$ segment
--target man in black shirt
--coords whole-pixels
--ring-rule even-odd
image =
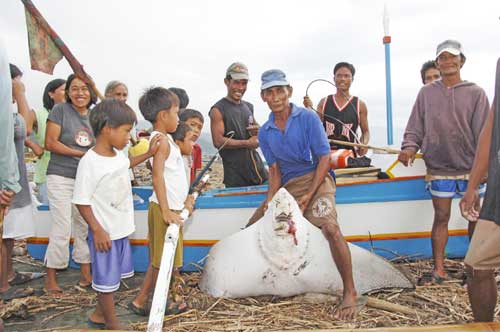
[[[498,58],[496,76],[495,97],[487,119],[481,132],[475,157],[466,192],[460,203],[462,215],[470,221],[478,221],[465,259],[467,278],[468,292],[475,321],[480,322],[493,322],[495,308],[497,301],[497,288],[493,269],[500,267],[500,181],[500,153],[500,99],[500,60]],[[476,208],[480,198],[477,189],[479,184],[486,175],[488,176],[486,193],[480,213]]]
[[[224,183],[226,187],[233,187],[259,185],[267,181],[268,173],[263,164],[261,157],[256,151],[259,146],[257,135],[259,126],[254,119],[253,105],[241,99],[246,91],[249,77],[247,68],[243,63],[235,62],[228,67],[224,81],[227,88],[227,95],[212,106],[209,114],[211,121],[211,132],[213,144],[217,149],[227,141],[220,153],[223,162],[224,172]],[[235,131],[232,138],[227,138],[226,134],[231,131]]]

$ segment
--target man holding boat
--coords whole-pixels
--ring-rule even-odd
[[[462,80],[460,72],[466,60],[461,44],[454,40],[446,40],[438,45],[436,53],[436,63],[443,79],[432,82],[422,87],[417,97],[405,131],[401,149],[398,159],[406,166],[412,163],[417,151],[421,148],[427,168],[427,178],[435,212],[432,230],[432,248],[434,260],[434,269],[432,274],[422,280],[423,284],[441,283],[448,277],[444,267],[445,248],[448,240],[448,226],[452,200],[456,194],[462,194],[466,191],[481,130],[485,121],[489,107],[488,99],[483,89],[471,82]],[[469,222],[469,237],[473,232],[475,223]],[[478,189],[484,193],[484,185]]]
[[[317,107],[317,112],[323,124],[323,126],[329,139],[340,140],[355,143],[368,144],[370,136],[368,124],[367,108],[365,103],[359,97],[351,95],[349,90],[352,84],[356,70],[352,64],[345,62],[339,62],[335,66],[333,71],[336,93],[328,96],[321,99]],[[362,156],[366,154],[367,149],[361,148],[357,150],[353,147],[334,143],[330,143],[331,150],[332,166],[335,168],[347,167],[347,158],[353,158],[357,155]],[[309,97],[305,95],[303,103],[306,108],[312,109],[313,104]],[[357,134],[358,126],[361,130],[361,138],[358,139]]]

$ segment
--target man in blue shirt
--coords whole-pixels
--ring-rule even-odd
[[[292,88],[289,84],[284,73],[279,70],[268,70],[262,74],[261,96],[271,109],[271,113],[268,120],[259,131],[258,137],[260,146],[269,166],[269,189],[266,199],[251,218],[249,224],[253,223],[262,217],[269,202],[282,185],[297,201],[305,218],[321,229],[330,246],[332,256],[342,278],[344,287],[342,303],[338,307],[336,315],[337,319],[352,319],[362,307],[354,286],[350,251],[337,223],[337,215],[335,207],[335,185],[332,177],[328,174],[330,167],[330,147],[325,132],[319,119],[315,113],[290,103],[289,98],[292,93]]]

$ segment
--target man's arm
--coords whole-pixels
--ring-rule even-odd
[[[479,200],[479,195],[477,189],[481,181],[487,174],[489,163],[489,156],[495,111],[495,101],[494,101],[482,131],[479,137],[478,145],[472,169],[469,178],[469,180],[466,192],[460,202],[460,207],[463,217],[469,220],[477,220],[480,212],[475,209],[477,201]]]
[[[415,158],[416,153],[420,148],[425,134],[424,125],[423,108],[424,110],[424,98],[421,90],[413,107],[412,112],[409,119],[406,127],[402,144],[401,151],[398,156],[398,160],[406,166],[411,165],[411,164]]]
[[[64,155],[72,156],[82,158],[85,152],[75,149],[70,148],[58,140],[61,134],[61,126],[51,121],[47,121],[45,143],[45,147],[48,151],[59,154]]]
[[[269,180],[268,191],[266,201],[266,208],[267,210],[267,205],[272,199],[276,193],[281,187],[281,173],[280,168],[277,162],[276,162],[269,167],[269,173],[268,182]]]
[[[368,119],[367,108],[366,104],[362,101],[360,99],[359,114],[359,123],[361,131],[361,143],[366,145],[369,143],[370,135],[368,123]],[[359,155],[364,155],[367,153],[367,149],[359,149],[358,152]]]
[[[160,143],[158,150],[155,155],[153,159],[153,169],[152,173],[153,183],[153,188],[157,197],[164,222],[167,223],[174,223],[180,226],[182,225],[182,218],[178,215],[170,211],[166,191],[166,185],[164,177],[164,165],[170,153],[170,146],[167,137],[163,137]]]
[[[216,148],[220,148],[224,143],[227,139],[227,142],[224,147],[224,149],[235,149],[246,148],[255,149],[259,147],[258,139],[257,136],[252,136],[246,140],[240,140],[229,138],[224,137],[225,129],[222,115],[218,108],[213,107],[209,113],[211,121],[211,131],[212,139],[213,143]]]
[[[12,109],[12,82],[9,70],[9,63],[6,48],[0,36],[0,171],[0,190],[9,190],[16,193],[21,190],[19,183],[19,173],[14,142],[14,129]]]
[[[317,106],[316,112],[320,118],[321,121],[323,121],[324,115],[324,106],[326,101],[326,97],[325,97],[321,99]],[[307,108],[313,110],[313,103],[309,96],[305,96],[303,100],[303,106]]]
[[[33,116],[31,113],[25,94],[25,88],[24,84],[21,79],[21,77],[17,77],[12,80],[12,89],[14,98],[16,102],[19,114],[24,118],[26,124],[27,136],[30,136],[32,131],[33,125]]]

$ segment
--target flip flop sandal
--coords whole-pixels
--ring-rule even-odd
[[[4,301],[9,301],[14,299],[27,297],[33,295],[34,293],[34,289],[32,288],[14,288],[10,287],[6,292],[0,293],[0,299]]]
[[[149,308],[141,307],[136,306],[133,302],[132,300],[131,302],[129,302],[128,306],[127,306],[129,310],[136,314],[136,315],[148,317],[150,309]]]
[[[10,285],[20,285],[42,277],[45,276],[45,273],[33,272],[15,272],[15,276],[10,280],[8,281]]]
[[[95,322],[88,318],[87,321],[88,326],[94,329],[99,329],[101,330],[106,328],[106,324],[105,323]]]
[[[78,281],[77,286],[78,286],[85,289],[88,289],[92,287],[92,282],[86,284],[79,282]]]

